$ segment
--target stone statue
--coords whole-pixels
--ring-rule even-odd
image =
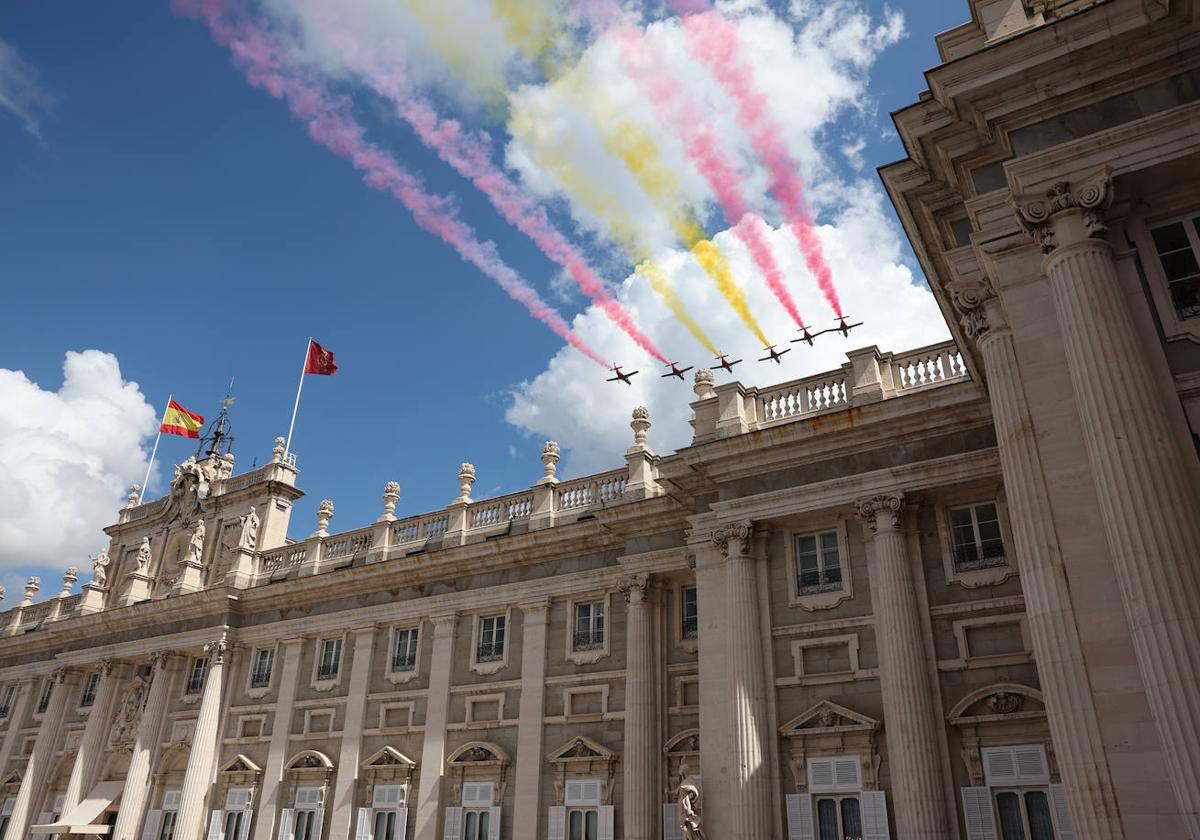
[[[147,680],[140,676],[135,676],[129,689],[123,700],[116,719],[113,724],[110,737],[110,745],[115,748],[128,748],[132,746],[136,735],[136,731],[147,695],[148,684]]]
[[[110,562],[107,552],[101,551],[93,561],[93,577],[92,584],[98,587],[105,587],[107,583],[107,568]]]
[[[201,566],[203,554],[206,531],[204,519],[198,519],[181,563],[185,565]]]
[[[144,537],[142,542],[137,552],[136,560],[137,564],[136,568],[136,572],[140,574],[146,573],[151,557],[151,549],[149,537]]]
[[[240,518],[240,523],[241,529],[238,543],[238,547],[249,551],[255,550],[257,543],[260,520],[256,513],[255,507],[251,506],[248,513]]]
[[[702,796],[700,790],[690,782],[686,782],[680,785],[678,803],[680,824],[685,840],[708,840],[702,825]]]

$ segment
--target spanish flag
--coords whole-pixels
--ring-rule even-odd
[[[163,421],[160,427],[160,432],[196,439],[200,438],[200,430],[204,421],[203,416],[190,412],[175,401],[171,399],[163,416]]]

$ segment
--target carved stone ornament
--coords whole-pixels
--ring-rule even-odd
[[[557,482],[556,472],[558,463],[560,459],[560,447],[558,443],[554,441],[545,441],[540,459],[543,464],[544,475],[540,483],[550,483]]]
[[[644,602],[649,586],[649,575],[645,573],[636,573],[625,577],[618,583],[618,589],[623,594],[627,604],[638,604]]]
[[[240,527],[238,547],[250,551],[256,550],[260,520],[253,505],[251,506],[247,514],[241,517],[239,521]]]
[[[178,519],[184,527],[189,527],[199,510],[201,496],[207,494],[209,483],[216,477],[213,469],[206,464],[199,464],[193,455],[176,467],[163,513],[163,521],[170,522]]]
[[[1065,181],[1056,182],[1044,195],[1019,195],[1012,198],[1013,208],[1023,229],[1040,246],[1043,253],[1048,254],[1064,243],[1059,242],[1055,231],[1054,218],[1057,214],[1073,210],[1082,211],[1087,235],[1093,238],[1102,238],[1107,231],[1103,215],[1112,200],[1112,181],[1108,172],[1101,172],[1075,185]]]
[[[206,536],[206,528],[204,520],[201,518],[196,520],[196,525],[190,537],[181,562],[185,565],[201,567]]]
[[[866,499],[858,500],[855,504],[858,515],[866,522],[873,532],[877,532],[881,525],[886,528],[895,529],[900,527],[900,514],[903,504],[903,497],[899,495],[891,495],[881,494]]]
[[[689,781],[681,785],[679,789],[678,810],[681,829],[685,840],[708,840],[703,827],[703,808],[701,790]]]
[[[953,305],[960,314],[960,322],[967,337],[974,340],[981,338],[990,327],[998,326],[990,323],[985,308],[985,304],[996,297],[995,289],[986,277],[981,277],[975,280],[951,282],[948,287]]]
[[[204,644],[204,652],[213,664],[224,664],[226,657],[231,649],[231,645],[227,639],[219,639]]]
[[[93,561],[93,577],[92,582],[95,587],[105,587],[107,584],[107,571],[110,561],[109,555],[105,551],[101,551]]]
[[[139,502],[141,488],[141,484],[132,484],[126,499],[126,508],[133,508],[138,506]]]
[[[987,700],[988,708],[993,712],[997,714],[1011,714],[1020,710],[1024,702],[1024,697],[1018,693],[1000,691],[993,694]]]
[[[729,543],[731,539],[738,541],[741,547],[741,553],[745,553],[751,530],[747,522],[722,527],[714,530],[711,535],[711,541],[719,547],[723,555],[728,556],[729,548]]]
[[[115,720],[112,725],[110,740],[110,746],[115,749],[127,750],[132,748],[136,737],[136,733],[148,694],[149,682],[138,674],[133,680],[122,700]]]
[[[140,546],[137,552],[136,563],[137,563],[136,572],[144,574],[148,568],[152,553],[149,537],[144,537]]]

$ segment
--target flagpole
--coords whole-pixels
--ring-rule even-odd
[[[173,394],[169,394],[167,403],[160,421],[158,432],[152,450],[145,477],[140,490],[138,505],[142,504],[151,472],[162,433],[162,425],[165,421],[166,414],[169,409]]]
[[[306,374],[308,358],[311,351],[312,340],[311,335],[306,345],[306,349],[305,353],[292,415],[286,440],[284,456],[285,460],[290,451],[290,442],[293,432],[304,378]]]

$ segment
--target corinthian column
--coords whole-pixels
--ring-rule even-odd
[[[141,713],[113,834],[114,840],[134,840],[144,815],[149,789],[150,772],[155,751],[160,741],[160,735],[167,708],[170,690],[178,657],[170,652],[159,652],[152,655],[149,688]]]
[[[64,668],[56,671],[50,678],[53,684],[51,699],[40,725],[33,750],[24,770],[24,775],[14,805],[4,840],[24,840],[31,822],[30,817],[35,798],[40,798],[44,792],[43,785],[60,734],[68,697],[77,681],[77,674],[71,669]]]
[[[205,827],[205,804],[217,755],[217,735],[221,714],[226,661],[232,647],[225,638],[205,644],[204,650],[209,663],[197,718],[192,738],[189,757],[182,786],[180,804],[176,819],[174,836],[179,840],[198,840]]]
[[[648,574],[641,573],[627,576],[619,585],[627,603],[626,626],[627,637],[625,734],[623,792],[624,811],[623,836],[627,840],[657,840],[659,807],[658,798],[659,787],[655,779],[659,756],[653,658],[652,622]]]
[[[1103,174],[1076,187],[1060,182],[1043,197],[1017,199],[1018,216],[1045,253],[1044,269],[1050,282],[1103,521],[1147,696],[1158,727],[1171,782],[1191,837],[1200,837],[1200,752],[1194,748],[1200,741],[1200,588],[1197,566],[1200,549],[1200,495],[1190,472],[1197,453],[1185,449],[1156,383],[1161,378],[1139,339],[1120,286],[1112,251],[1104,236],[1103,212],[1111,198],[1111,181]]]
[[[731,783],[730,811],[732,835],[740,840],[770,840],[773,836],[773,808],[765,739],[771,736],[767,712],[768,693],[763,660],[763,645],[754,557],[749,554],[750,524],[738,524],[713,531],[712,538],[726,557],[726,612],[729,634],[729,675],[732,692],[730,709]]]
[[[886,715],[885,726],[898,836],[907,840],[940,840],[948,837],[947,812],[938,750],[939,738],[931,708],[934,691],[925,659],[926,644],[923,638],[905,536],[900,526],[902,497],[898,495],[879,495],[856,502],[857,512],[875,535],[868,545],[869,569],[882,695]]]
[[[1102,840],[1123,840],[1123,833],[1062,556],[1052,518],[1048,492],[1011,333],[998,298],[989,284],[981,283],[954,289],[954,300],[967,335],[978,342],[987,380],[1018,568],[1025,601],[1025,609],[1058,766],[1068,798],[1072,819],[1080,837]]]
[[[96,779],[104,749],[104,740],[109,732],[109,721],[118,686],[127,667],[108,658],[98,664],[97,671],[100,677],[92,707],[79,746],[65,793],[62,813],[68,813],[79,803],[83,795],[90,790]]]

